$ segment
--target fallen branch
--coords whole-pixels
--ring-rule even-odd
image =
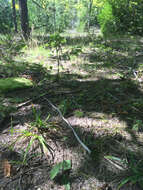
[[[67,125],[69,129],[70,128],[72,131],[77,140],[86,151],[87,151],[90,155],[91,151],[80,139],[73,128],[72,127],[70,123],[69,123],[67,119],[64,118],[60,110],[55,106],[46,98],[43,98],[51,105],[52,109],[53,107],[55,111],[56,110],[59,114],[60,116],[63,120],[63,122],[64,120]]]
[[[44,93],[37,97],[35,97],[31,99],[16,106],[17,110],[18,109],[31,103],[32,103],[32,102],[44,97],[44,96],[49,95],[50,97],[49,92],[45,92],[47,93]],[[71,94],[79,92],[81,90],[77,90],[75,91],[71,91],[73,92],[69,91],[64,92],[62,91],[58,91],[58,93],[52,93],[51,96],[58,96],[62,94],[62,95],[67,94]]]

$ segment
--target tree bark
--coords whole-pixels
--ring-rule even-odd
[[[29,36],[29,31],[30,33],[29,28],[29,24],[28,15],[27,0],[19,0],[20,11],[21,23],[21,27],[23,35],[23,37],[27,40]]]
[[[16,34],[18,32],[17,29],[17,25],[16,14],[15,1],[16,0],[12,0],[12,4],[13,12],[13,19],[15,30]]]

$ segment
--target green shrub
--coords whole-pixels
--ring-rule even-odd
[[[13,26],[12,12],[11,5],[8,1],[9,0],[4,0],[6,1],[1,1],[0,4],[0,33],[7,33],[11,31]]]
[[[100,25],[102,33],[105,35],[114,34],[122,34],[126,33],[135,34],[142,34],[143,30],[143,12],[140,10],[143,9],[143,5],[140,1],[136,0],[135,1],[121,0],[116,1],[114,0],[107,0],[100,12],[98,16],[98,21]]]
[[[112,12],[112,7],[110,3],[106,2],[103,8],[98,16],[98,21],[100,24],[102,33],[105,35],[110,33],[114,33],[116,29],[115,22],[115,18]]]

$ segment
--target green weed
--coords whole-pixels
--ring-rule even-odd
[[[70,104],[72,104],[70,100],[69,102],[66,98],[66,100],[61,101],[60,105],[58,106],[61,111],[63,115],[66,115],[69,111],[70,110],[72,105]]]
[[[126,184],[130,182],[132,185],[137,184],[139,184],[142,189],[143,187],[143,162],[142,160],[138,160],[136,159],[134,154],[130,153],[127,159],[122,159],[118,157],[110,156],[105,156],[105,158],[118,162],[123,168],[123,169],[128,172],[126,172],[126,176],[122,176],[123,180],[122,178],[121,181],[119,185],[118,184],[118,189],[119,189],[125,185]]]
[[[83,111],[77,110],[75,110],[74,113],[75,116],[79,117],[83,117],[84,115]]]
[[[141,130],[142,132],[143,128],[143,124],[142,120],[138,120],[134,121],[134,123],[132,129],[135,131],[140,131]]]
[[[23,140],[21,139],[26,139],[28,143],[27,146],[24,151],[23,158],[23,162],[21,163],[25,164],[27,159],[27,156],[30,150],[32,150],[32,148],[37,141],[38,143],[38,148],[39,146],[41,150],[41,154],[42,152],[46,157],[49,151],[52,155],[53,156],[52,152],[52,148],[48,145],[44,136],[43,135],[42,129],[48,128],[50,125],[47,124],[48,121],[50,117],[50,115],[44,120],[42,120],[40,116],[36,111],[34,107],[32,108],[35,119],[35,121],[30,125],[29,125],[27,129],[18,131],[15,131],[12,126],[10,132],[12,134],[17,133],[20,135],[17,138],[10,146],[13,149],[15,145],[17,142]]]
[[[71,169],[71,161],[69,160],[65,160],[61,162],[56,164],[52,169],[50,172],[50,179],[52,180],[59,176],[60,174],[60,183],[64,184],[66,190],[70,190],[69,174],[69,172]]]

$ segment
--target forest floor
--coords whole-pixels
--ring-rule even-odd
[[[34,84],[33,88],[22,89],[0,94],[0,148],[1,152],[0,189],[12,190],[63,190],[69,187],[64,185],[69,183],[72,190],[117,190],[119,185],[123,184],[121,190],[143,190],[142,172],[143,166],[143,97],[143,39],[139,37],[135,37],[125,36],[105,39],[91,35],[92,36],[79,36],[72,38],[67,38],[67,45],[63,46],[60,58],[60,72],[57,80],[57,58],[54,49],[45,47],[44,43],[38,45],[39,41],[32,39],[28,46],[24,44],[22,40],[1,41],[0,50],[0,78],[15,77],[22,77],[30,79]],[[70,123],[86,146],[91,150],[91,154],[85,151],[76,139],[71,129],[67,127],[61,118],[52,108],[48,101],[49,100],[58,107],[64,116]],[[71,168],[67,173],[62,171],[54,180],[50,180],[50,172],[55,164],[64,160],[71,160],[72,164]],[[48,153],[43,151],[40,155],[41,150],[37,141],[32,144],[29,151],[26,147],[34,135],[42,135],[48,144],[52,149]],[[8,160],[9,171],[4,171],[3,162]],[[22,164],[21,160],[27,151],[26,164]],[[50,126],[38,132],[37,128],[42,125]],[[13,162],[10,160],[18,160]]]

